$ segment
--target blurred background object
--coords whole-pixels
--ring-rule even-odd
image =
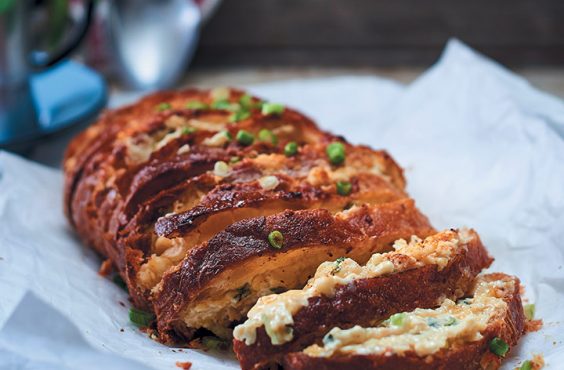
[[[81,72],[90,73],[79,69],[73,69],[70,64],[63,64],[71,69],[62,70],[61,66],[53,67],[71,53],[80,43],[86,34],[93,14],[94,0],[82,1],[81,13],[75,18],[67,17],[67,2],[63,0],[40,1],[22,0],[1,0],[0,5],[0,148],[20,150],[30,145],[32,141],[49,134],[53,134],[94,113],[101,107],[103,98],[90,95],[89,79],[80,79]],[[33,71],[43,70],[42,74],[37,74],[34,82]],[[43,84],[57,82],[47,88]],[[71,27],[73,32],[66,32]],[[104,89],[103,84],[97,89]],[[33,48],[39,44],[39,49]],[[77,85],[78,80],[83,84]],[[37,39],[44,40],[37,43]]]
[[[218,4],[219,0],[202,0],[198,1],[186,0],[99,0],[96,20],[85,50],[86,62],[101,71],[124,87],[131,89],[152,90],[173,87],[184,74],[197,45],[201,23],[211,15]]]
[[[560,0],[430,0],[424,1],[414,0],[238,0],[223,2],[215,15],[203,30],[200,45],[194,61],[194,66],[272,65],[315,66],[427,66],[435,60],[449,38],[457,37],[474,48],[504,64],[514,67],[538,65],[564,65],[564,1]]]
[[[109,105],[113,107],[132,101],[151,90],[191,85],[196,87],[239,86],[281,80],[342,75],[380,76],[408,84],[438,58],[447,40],[456,37],[483,53],[514,69],[537,87],[564,98],[564,0],[499,0],[494,2],[483,0],[464,1],[458,0],[397,0],[392,2],[379,0],[96,0],[95,16],[87,36],[76,59],[104,76],[110,88]],[[0,7],[23,2],[33,4],[42,11],[34,11],[29,21],[32,47],[51,52],[72,37],[68,27],[84,14],[83,2],[79,0],[0,0]],[[64,147],[67,137],[59,140],[44,141],[29,155],[33,158],[44,160],[47,147]],[[2,50],[4,60],[12,47],[5,43]],[[48,164],[58,163],[59,158],[54,154]],[[65,77],[65,86],[78,79]],[[93,94],[95,83],[92,77],[90,87]],[[86,114],[80,122],[88,122]],[[2,29],[7,24],[2,17]]]

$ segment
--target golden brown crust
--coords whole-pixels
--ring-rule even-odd
[[[229,161],[230,157],[251,155],[281,149],[258,141],[246,148],[233,142],[225,148],[216,148],[200,145],[207,138],[215,132],[202,130],[190,135],[181,135],[154,152],[147,161],[140,163],[129,163],[127,157],[127,140],[146,135],[155,135],[167,127],[167,121],[172,117],[201,120],[208,116],[223,116],[226,123],[231,112],[223,110],[191,110],[184,107],[187,101],[195,100],[211,103],[209,91],[187,90],[179,92],[163,92],[152,95],[131,106],[105,113],[100,120],[71,142],[66,154],[64,165],[66,175],[65,186],[65,210],[80,236],[101,254],[116,260],[118,253],[115,247],[116,234],[144,202],[156,193],[177,183],[211,169],[217,160]],[[227,123],[226,128],[234,136],[239,129],[255,131],[261,128],[283,125],[291,126],[296,129],[281,139],[298,140],[307,134],[321,142],[335,138],[317,129],[314,123],[306,117],[287,108],[281,116],[262,116],[256,109],[249,118],[237,123]],[[168,102],[172,108],[160,113],[154,108],[161,102]],[[184,155],[177,154],[178,149],[185,144],[193,144],[190,152]],[[231,99],[236,101],[244,93],[233,89]],[[124,266],[118,266],[121,271]]]
[[[433,355],[424,357],[417,356],[414,352],[408,352],[401,355],[390,353],[383,355],[359,355],[324,357],[311,357],[302,352],[289,353],[283,360],[283,369],[302,370],[313,369],[317,370],[372,369],[406,369],[411,370],[419,369],[430,370],[439,369],[443,370],[460,369],[466,370],[489,369],[497,369],[501,364],[502,358],[490,352],[489,343],[493,338],[498,337],[504,340],[511,348],[515,346],[524,333],[525,319],[519,289],[519,280],[515,277],[499,273],[483,276],[489,280],[515,280],[514,290],[506,294],[504,299],[507,304],[505,312],[488,325],[486,329],[482,332],[483,338],[477,341],[468,343],[454,348],[443,349]]]
[[[396,239],[409,237],[413,235],[426,236],[434,231],[426,218],[416,209],[412,200],[401,200],[379,205],[361,207],[348,217],[333,216],[326,210],[287,211],[277,215],[250,219],[235,223],[217,235],[204,245],[191,251],[178,268],[164,276],[159,290],[154,299],[154,306],[158,321],[160,333],[164,340],[174,341],[176,333],[171,332],[179,326],[180,315],[189,304],[194,304],[195,298],[215,280],[226,274],[233,274],[238,269],[245,269],[246,265],[259,258],[268,258],[270,264],[276,264],[279,259],[283,260],[288,252],[295,250],[303,254],[303,259],[311,259],[306,267],[310,270],[301,272],[307,275],[312,275],[319,263],[326,259],[348,256],[367,259],[372,253],[382,250]],[[275,249],[268,243],[268,234],[274,230],[279,230],[284,236],[284,245],[282,249]],[[330,252],[320,261],[313,258],[310,248],[319,248],[327,246]]]
[[[273,345],[263,326],[258,329],[256,342],[252,345],[247,345],[243,342],[235,339],[232,345],[243,370],[267,368],[270,364],[280,363],[284,354],[295,352],[315,343],[320,344],[322,338],[333,327],[344,329],[357,325],[368,326],[395,313],[409,311],[418,308],[434,308],[442,298],[458,299],[470,289],[476,275],[493,261],[477,235],[473,233],[475,238],[452,259],[444,269],[438,269],[438,265],[428,265],[393,274],[366,279],[359,279],[350,284],[338,287],[333,297],[319,296],[309,298],[307,306],[300,309],[293,317],[293,340],[281,345]]]

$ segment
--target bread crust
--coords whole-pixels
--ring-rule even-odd
[[[434,232],[427,219],[416,209],[412,200],[405,199],[370,207],[364,206],[355,211],[354,215],[346,219],[333,216],[326,210],[287,211],[277,215],[266,217],[260,217],[237,222],[218,234],[207,243],[191,251],[178,268],[163,277],[160,288],[154,298],[154,307],[157,317],[160,335],[166,342],[174,342],[179,333],[177,329],[181,314],[189,304],[193,302],[197,295],[208,287],[212,281],[239,269],[244,269],[246,264],[254,259],[267,257],[271,263],[282,258],[291,250],[300,250],[304,258],[308,259],[309,248],[329,247],[330,254],[326,259],[336,258],[342,256],[352,256],[361,251],[362,256],[367,258],[373,253],[390,247],[391,243],[400,238],[408,238],[412,235],[426,236]],[[275,249],[268,243],[268,234],[273,230],[280,230],[284,236],[284,245],[282,249]],[[312,260],[309,275],[313,273],[321,261]]]
[[[298,351],[312,344],[320,344],[324,335],[333,327],[345,329],[355,325],[369,326],[398,312],[410,311],[416,308],[433,308],[444,298],[455,299],[460,298],[472,286],[475,276],[483,269],[489,267],[493,260],[475,232],[471,231],[474,237],[466,248],[461,248],[459,253],[442,270],[436,265],[427,265],[392,274],[365,279],[358,279],[349,284],[336,287],[335,296],[316,296],[308,298],[308,304],[293,315],[293,340],[280,345],[273,345],[263,326],[258,329],[256,343],[247,346],[243,341],[233,339],[233,347],[243,370],[267,368],[270,364],[280,363],[284,354]]]
[[[500,367],[503,358],[490,352],[489,343],[493,338],[498,337],[504,340],[511,348],[515,346],[525,331],[525,318],[519,290],[520,286],[519,279],[515,277],[500,273],[484,275],[487,280],[498,280],[503,279],[514,280],[514,290],[506,295],[504,299],[507,304],[506,311],[490,323],[482,333],[482,339],[449,349],[442,349],[433,355],[421,357],[412,352],[407,352],[401,355],[390,353],[383,355],[357,355],[325,357],[315,357],[309,356],[302,352],[296,352],[286,355],[283,360],[283,368],[290,370],[307,370],[314,369],[319,370],[372,369],[385,370],[400,369],[414,370],[418,369],[431,370],[437,369],[444,370],[464,369],[462,370],[495,369]]]

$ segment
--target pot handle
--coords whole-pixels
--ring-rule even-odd
[[[32,67],[40,69],[50,67],[69,55],[75,48],[79,46],[81,42],[86,35],[93,17],[95,0],[84,0],[85,14],[76,27],[75,33],[67,43],[67,44],[58,51],[51,53],[39,51],[33,51],[30,57]]]

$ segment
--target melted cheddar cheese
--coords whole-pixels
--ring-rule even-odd
[[[234,337],[250,345],[256,341],[256,329],[264,325],[273,345],[282,344],[293,339],[292,331],[288,329],[294,324],[293,315],[301,308],[308,305],[308,298],[321,295],[332,296],[338,286],[346,285],[355,280],[373,278],[427,265],[437,265],[439,270],[443,269],[454,256],[466,250],[466,245],[475,235],[466,230],[456,231],[449,230],[434,235],[422,240],[413,235],[409,243],[402,239],[394,243],[394,251],[386,253],[375,253],[365,265],[361,266],[352,259],[340,259],[334,262],[324,262],[318,268],[314,276],[302,290],[291,290],[281,294],[274,294],[259,298],[258,302],[248,313],[248,320],[234,329]]]

